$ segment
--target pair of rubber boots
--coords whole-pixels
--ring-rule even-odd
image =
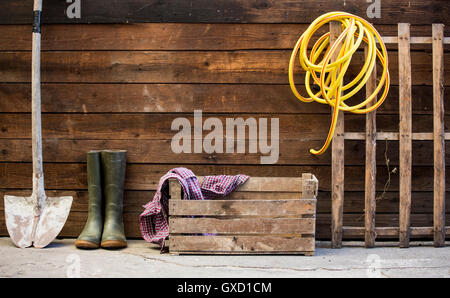
[[[127,243],[124,231],[123,216],[123,199],[126,163],[126,151],[122,150],[105,150],[101,151],[90,151],[87,155],[87,172],[88,184],[89,206],[88,218],[85,227],[75,243],[76,248],[94,249],[99,247],[113,249],[126,247]]]

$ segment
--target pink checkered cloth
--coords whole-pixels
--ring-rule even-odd
[[[139,217],[141,235],[147,242],[158,243],[163,249],[165,240],[169,236],[168,227],[168,216],[169,212],[168,207],[169,192],[168,185],[168,179],[173,178],[178,180],[182,188],[184,195],[183,199],[188,200],[200,200],[211,199],[227,195],[233,191],[236,187],[244,183],[248,180],[249,176],[240,174],[233,176],[222,175],[216,176],[206,176],[203,181],[201,187],[197,178],[191,170],[181,167],[172,169],[160,179],[157,190],[152,201],[143,206],[145,210]]]

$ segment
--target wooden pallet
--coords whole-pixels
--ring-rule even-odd
[[[295,254],[314,255],[315,249],[315,230],[316,200],[318,185],[316,177],[311,174],[303,174],[301,178],[252,177],[244,184],[236,189],[228,196],[215,200],[182,200],[182,192],[181,187],[177,180],[169,180],[170,195],[169,206],[169,253],[174,254]],[[199,177],[200,182],[204,177]]]
[[[342,247],[342,236],[365,236],[365,247],[374,247],[376,237],[391,236],[399,236],[399,247],[409,247],[410,235],[425,236],[434,236],[434,246],[439,247],[445,245],[445,237],[450,235],[450,228],[445,226],[445,140],[450,139],[450,135],[444,132],[444,49],[443,44],[450,44],[450,39],[444,37],[443,32],[444,24],[432,24],[432,37],[410,37],[410,24],[399,23],[397,37],[384,37],[383,42],[388,43],[398,43],[399,71],[399,106],[400,120],[398,133],[386,132],[376,132],[376,112],[372,112],[366,115],[366,133],[360,133],[344,132],[344,116],[340,114],[333,141],[332,148],[332,247],[337,248]],[[399,140],[399,176],[400,180],[399,197],[399,227],[387,227],[377,228],[375,224],[376,202],[376,140]],[[429,141],[434,141],[434,227],[410,227],[411,197],[412,140]],[[411,62],[410,43],[432,43],[433,61],[433,120],[434,131],[430,133],[412,133],[412,103],[413,97],[411,90]],[[366,140],[365,202],[365,227],[343,227],[344,179],[344,140]],[[371,94],[376,86],[376,69],[366,87],[367,94]],[[336,39],[340,31],[340,23],[332,23],[330,26],[331,38]]]

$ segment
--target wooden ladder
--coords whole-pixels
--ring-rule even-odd
[[[341,248],[343,236],[365,236],[365,247],[374,247],[376,237],[390,236],[399,237],[399,247],[409,247],[410,235],[425,236],[433,235],[435,247],[445,246],[445,237],[450,235],[450,227],[445,227],[445,140],[450,140],[450,134],[446,134],[444,130],[444,44],[450,44],[450,38],[444,38],[444,24],[432,24],[432,37],[410,37],[410,24],[400,23],[398,27],[398,36],[382,38],[385,43],[398,43],[399,71],[399,109],[400,117],[399,132],[376,132],[376,111],[366,114],[366,133],[344,132],[344,116],[342,110],[338,119],[332,145],[332,248]],[[376,140],[399,140],[399,227],[375,227],[376,201]],[[411,199],[412,140],[433,141],[434,145],[434,227],[410,227]],[[433,63],[433,133],[412,133],[412,118],[411,65],[410,44],[432,44]],[[366,140],[365,179],[365,227],[343,226],[344,180],[344,140]],[[333,21],[330,25],[331,41],[336,40],[340,33],[341,24]],[[366,92],[369,96],[377,86],[375,69],[366,86]]]

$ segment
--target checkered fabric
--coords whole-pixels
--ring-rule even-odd
[[[199,200],[210,199],[226,195],[230,193],[238,186],[244,183],[248,180],[249,176],[244,175],[228,176],[224,175],[216,176],[206,176],[203,181],[201,187],[197,178],[191,170],[184,168],[173,168],[160,179],[157,190],[152,201],[143,206],[145,210],[139,217],[141,235],[147,242],[158,243],[163,249],[165,240],[169,236],[168,227],[168,216],[169,212],[168,207],[169,192],[168,183],[168,179],[173,178],[178,180],[182,188],[184,195],[183,199],[188,200]]]
[[[244,183],[248,180],[249,176],[244,175],[240,175],[230,176],[225,175],[211,176],[206,176],[202,182],[201,187],[202,194],[208,199],[211,199],[228,195],[230,193],[238,186]]]

